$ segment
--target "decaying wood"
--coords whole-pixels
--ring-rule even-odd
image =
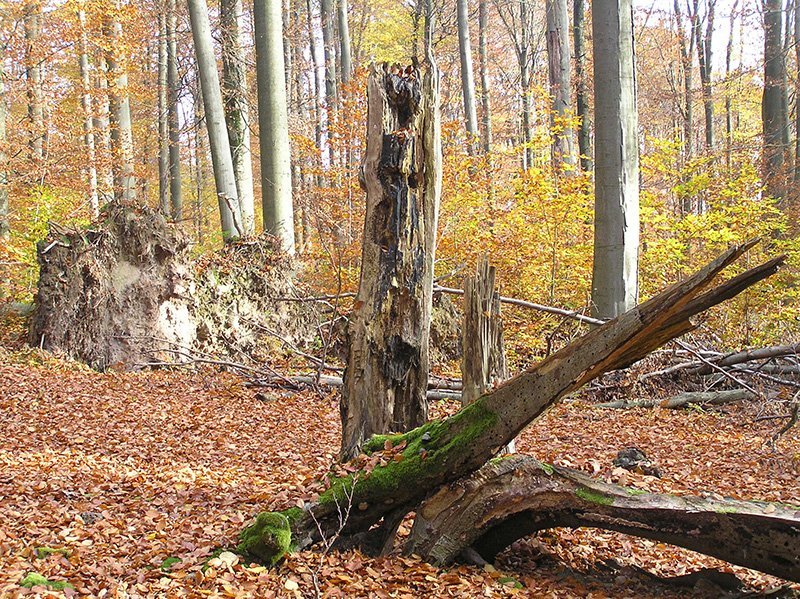
[[[729,390],[706,392],[686,392],[663,400],[655,399],[631,400],[622,400],[597,404],[595,407],[602,408],[622,409],[642,407],[649,408],[657,407],[674,409],[685,407],[689,405],[717,405],[753,399],[757,397],[753,392],[744,389]]]
[[[790,580],[800,581],[800,507],[764,503],[651,494],[640,490],[603,483],[575,470],[546,465],[526,456],[511,456],[488,463],[474,474],[442,489],[425,502],[418,510],[407,550],[427,557],[436,564],[445,565],[455,560],[464,549],[471,547],[488,561],[514,541],[540,530],[557,527],[593,527],[616,531],[683,547]]]
[[[411,67],[400,74],[373,66],[368,83],[367,143],[362,173],[367,202],[360,282],[348,331],[350,344],[341,402],[342,430],[341,458],[348,459],[356,455],[362,443],[373,434],[397,430],[411,430],[427,420],[426,392],[429,362],[428,349],[430,316],[432,307],[434,245],[441,188],[441,152],[438,96],[439,74],[433,65],[423,74]]]
[[[607,371],[628,366],[669,340],[693,329],[692,317],[740,292],[774,273],[785,260],[780,256],[714,287],[713,282],[720,273],[752,246],[752,242],[731,249],[695,274],[618,317],[594,329],[571,344],[476,400],[448,419],[430,422],[405,434],[372,438],[362,449],[370,458],[362,456],[350,466],[356,470],[352,475],[329,480],[331,487],[303,509],[295,508],[279,514],[286,529],[279,538],[291,539],[292,546],[301,549],[340,528],[341,503],[346,499],[356,506],[340,535],[345,537],[363,534],[380,521],[393,524],[399,516],[413,510],[428,496],[439,488],[479,469],[528,424],[540,416],[558,400]],[[274,530],[268,524],[276,518],[263,513],[255,523],[243,531],[240,549],[254,557],[272,563],[289,549],[289,544],[276,544]],[[380,525],[375,531],[382,534]]]
[[[480,258],[474,275],[464,277],[464,323],[462,329],[462,358],[461,362],[462,382],[462,401],[465,405],[473,401],[497,384],[507,379],[508,375],[504,352],[503,325],[500,315],[499,293],[495,292],[495,268],[489,265],[488,257],[485,255]]]

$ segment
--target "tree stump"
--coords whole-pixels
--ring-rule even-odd
[[[360,283],[349,328],[350,349],[345,372],[341,403],[342,437],[341,457],[346,460],[357,454],[361,444],[373,434],[394,431],[407,431],[423,424],[427,418],[426,394],[429,362],[428,349],[433,279],[434,244],[441,186],[441,153],[438,97],[439,73],[433,65],[424,75],[415,68],[380,68],[373,65],[368,82],[367,142],[362,177],[367,202]]]

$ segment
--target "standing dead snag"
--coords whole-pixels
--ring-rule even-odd
[[[373,65],[368,84],[368,126],[366,150],[362,173],[367,202],[360,284],[349,329],[350,347],[341,399],[342,435],[341,458],[348,459],[357,454],[362,443],[374,434],[392,431],[406,431],[423,424],[427,418],[428,339],[432,297],[434,247],[441,183],[440,120],[438,102],[439,73],[433,65],[423,75],[414,67],[386,70]]]
[[[717,276],[754,244],[748,243],[731,249],[697,273],[601,326],[465,407],[450,418],[430,422],[405,434],[372,437],[362,449],[373,458],[361,457],[352,463],[358,470],[350,476],[327,478],[329,488],[305,508],[294,508],[284,511],[285,521],[283,527],[266,526],[264,517],[242,532],[239,549],[254,558],[274,563],[276,553],[260,549],[275,544],[278,533],[285,542],[279,552],[304,548],[334,532],[341,532],[340,539],[367,542],[381,536],[390,536],[399,517],[415,509],[438,489],[478,470],[504,445],[561,398],[607,371],[628,366],[669,340],[693,329],[691,318],[709,308],[730,298],[777,271],[786,257],[778,257],[745,272],[716,287],[711,287]],[[345,500],[358,508],[351,511],[345,527],[340,529],[340,507]],[[800,534],[800,525],[781,530],[796,540]],[[790,578],[800,579],[800,573],[792,569]],[[750,567],[764,567],[746,562]]]

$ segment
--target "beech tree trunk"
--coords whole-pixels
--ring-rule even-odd
[[[167,35],[167,17],[166,2],[162,2],[158,16],[158,27],[159,31],[158,46],[158,72],[157,76],[158,88],[158,161],[159,183],[159,210],[166,219],[171,217],[170,195],[169,150],[168,101],[168,80],[167,73],[168,67],[167,48],[168,44]]]
[[[29,133],[29,146],[31,159],[37,169],[42,168],[44,159],[44,144],[45,136],[44,113],[42,86],[42,68],[38,52],[41,22],[42,6],[38,0],[27,0],[24,5],[25,63],[26,91],[28,103]]]
[[[487,464],[473,475],[442,489],[424,503],[417,513],[408,548],[439,566],[451,563],[470,546],[489,562],[501,551],[518,539],[544,529],[560,527],[590,527],[616,531],[683,547],[790,580],[800,581],[800,554],[796,549],[800,540],[800,512],[789,506],[731,500],[718,500],[647,493],[637,489],[603,483],[575,470],[543,464],[530,457],[512,456]]]
[[[710,153],[714,148],[714,110],[712,80],[712,45],[715,11],[716,0],[706,0],[706,23],[705,32],[702,36],[699,24],[695,29],[695,45],[697,50],[702,90],[705,124],[705,143],[706,151]]]
[[[241,534],[238,551],[272,564],[292,548],[303,549],[318,540],[338,534],[343,541],[385,548],[401,519],[439,488],[476,471],[526,426],[559,400],[603,373],[628,366],[671,339],[694,329],[691,318],[773,274],[786,259],[782,255],[713,287],[715,278],[752,246],[753,242],[732,248],[698,272],[617,318],[597,327],[568,346],[486,394],[445,420],[433,421],[404,434],[378,435],[363,445],[364,453],[351,463],[352,475],[322,477],[328,487],[315,502],[281,512],[263,513]],[[736,562],[796,580],[800,577],[798,569],[798,515],[786,526],[788,515],[779,506],[764,504],[764,514],[779,514],[778,519],[752,523],[748,510],[737,504],[727,523],[753,534],[768,534],[767,540],[759,540],[755,547],[765,547],[766,542],[787,541],[764,558],[756,553]],[[687,523],[694,515],[680,515],[676,498],[661,517],[654,517],[655,533],[670,542],[693,543],[698,550],[721,551],[714,547],[719,534],[727,534],[730,541],[740,540],[744,534],[714,530],[707,521],[695,520],[702,528],[668,525],[670,515],[677,514],[676,523]],[[609,489],[582,482],[583,499],[625,509]],[[593,525],[614,529],[614,521],[597,519]],[[635,522],[635,513],[618,512],[625,517],[617,523]],[[626,532],[634,533],[644,527],[626,524]],[[560,512],[558,503],[549,502],[549,513]],[[733,547],[724,559],[739,559]],[[778,531],[772,534],[764,522],[772,522]],[[343,506],[352,508],[342,524]],[[375,127],[370,133],[382,136],[382,129]],[[564,496],[566,508],[571,498]],[[381,80],[372,78],[374,86]]]
[[[782,36],[783,12],[782,0],[763,0],[764,40],[764,85],[762,101],[762,120],[764,140],[764,178],[768,195],[779,200],[783,199],[786,191],[786,167],[788,133],[785,128],[788,123],[788,108],[785,103],[786,70]]]
[[[638,131],[632,9],[631,0],[595,0],[593,18],[595,113],[595,203],[594,258],[592,281],[593,315],[599,318],[614,318],[636,305],[638,292],[639,195]]]
[[[341,458],[348,459],[356,455],[363,442],[374,434],[392,431],[407,431],[423,424],[427,418],[426,390],[429,365],[428,348],[430,315],[432,304],[434,245],[441,188],[441,150],[438,93],[439,73],[434,67],[423,73],[412,67],[401,75],[373,66],[368,83],[367,145],[362,170],[367,202],[360,284],[348,332],[350,343],[341,402],[342,432]]]
[[[166,0],[167,74],[167,120],[169,144],[169,180],[171,215],[175,222],[181,221],[183,208],[181,171],[180,144],[180,133],[178,111],[180,81],[178,71],[177,42],[177,23],[176,0]]]
[[[339,50],[341,70],[341,81],[345,84],[349,83],[352,75],[352,61],[348,16],[348,4],[347,0],[338,0],[337,8],[337,12],[339,36]]]
[[[569,24],[567,0],[546,0],[546,36],[550,93],[552,97],[550,120],[553,139],[552,148],[552,159],[557,172],[572,170],[574,166],[573,131],[567,121],[571,116],[571,59],[569,41]]]
[[[592,171],[591,127],[589,111],[586,66],[585,29],[585,0],[574,0],[573,7],[573,38],[575,57],[576,99],[576,113],[580,121],[578,131],[578,141],[581,171],[586,172]]]
[[[197,60],[198,77],[202,95],[216,189],[218,199],[223,240],[229,242],[242,236],[244,232],[242,223],[229,140],[226,127],[222,95],[210,28],[208,8],[205,0],[189,0],[189,10],[191,26]]]
[[[478,137],[477,115],[475,97],[475,89],[470,36],[469,29],[469,13],[468,0],[456,0],[461,80],[462,95],[466,129],[468,136],[468,142],[467,146],[470,154],[474,153],[475,143]]]
[[[492,137],[490,80],[489,78],[487,40],[486,38],[488,26],[488,11],[487,0],[479,0],[479,48],[481,91],[482,121],[482,137],[484,154],[489,156],[491,151]],[[489,182],[491,192],[491,179]]]
[[[86,28],[86,16],[84,5],[80,4],[77,12],[80,34],[78,47],[79,71],[81,82],[81,106],[84,122],[83,129],[87,163],[86,169],[87,177],[87,192],[90,211],[93,217],[97,217],[99,213],[98,182],[97,174],[95,138],[93,122],[93,112],[91,96],[91,83],[88,53],[88,38]]]
[[[133,148],[132,127],[128,89],[127,65],[119,61],[120,48],[123,43],[123,31],[117,12],[121,9],[117,1],[106,18],[105,27],[107,40],[106,59],[110,109],[109,113],[112,168],[114,180],[114,194],[116,199],[129,203],[134,199],[136,187]]]
[[[254,14],[259,120],[259,128],[262,193],[262,203],[264,230],[280,238],[283,249],[291,255],[295,252],[294,222],[292,197],[290,144],[288,126],[288,112],[284,62],[282,14],[281,0],[263,0],[254,4]]]
[[[223,73],[222,82],[225,107],[225,116],[233,163],[234,173],[242,218],[243,233],[247,235],[254,234],[255,228],[253,178],[249,122],[249,109],[246,95],[247,87],[245,58],[241,38],[241,29],[244,16],[241,0],[220,0],[220,25],[222,40],[222,53]]]

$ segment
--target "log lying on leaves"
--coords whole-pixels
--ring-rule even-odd
[[[430,422],[405,434],[374,436],[363,447],[363,454],[350,463],[350,475],[328,477],[329,488],[303,509],[294,508],[278,513],[263,513],[240,536],[239,551],[268,563],[274,563],[291,549],[302,549],[321,539],[356,537],[379,546],[392,537],[399,520],[440,487],[478,470],[527,425],[540,416],[557,401],[605,372],[628,366],[671,339],[693,329],[692,317],[740,292],[774,273],[783,262],[785,257],[778,257],[739,275],[715,287],[711,287],[718,274],[743,254],[754,243],[748,243],[729,250],[697,273],[618,317],[596,328],[571,344],[476,400],[449,418]]]
[[[746,389],[735,389],[711,392],[690,392],[682,393],[664,400],[652,399],[626,401],[621,400],[596,404],[595,407],[601,408],[624,409],[642,407],[650,408],[657,407],[674,409],[686,407],[690,405],[718,405],[752,399],[757,396]]]
[[[462,551],[472,548],[488,561],[516,540],[540,530],[556,527],[593,527],[616,531],[683,547],[790,580],[800,581],[800,507],[763,503],[650,494],[637,489],[603,483],[575,470],[543,464],[530,457],[508,456],[488,463],[472,475],[442,489],[418,508],[407,550],[426,556],[437,565],[446,565],[454,561]]]

